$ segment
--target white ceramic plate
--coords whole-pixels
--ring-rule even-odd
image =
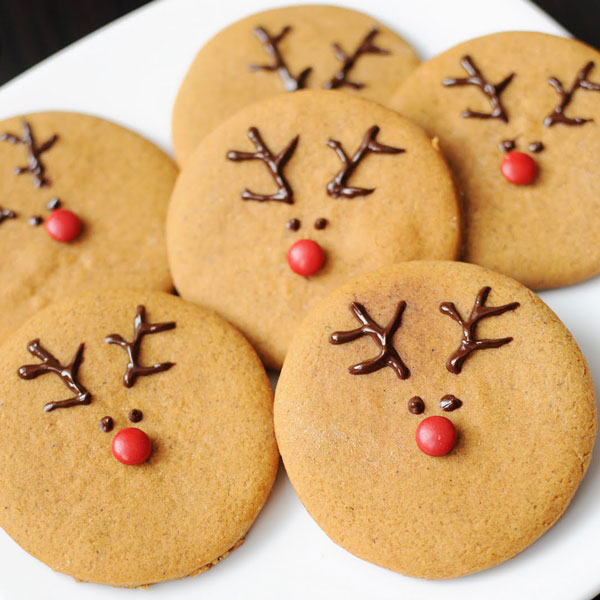
[[[152,586],[149,590],[125,590],[78,583],[64,575],[55,573],[22,550],[0,530],[0,598],[81,600],[139,598],[149,599],[270,599],[343,598],[347,600],[443,598],[447,600],[537,599],[588,600],[600,591],[600,464],[596,455],[589,472],[566,515],[549,533],[519,556],[486,572],[451,581],[428,582],[407,578],[363,562],[332,543],[305,512],[281,468],[273,493],[243,546],[215,568],[199,577]],[[170,112],[179,84],[199,47],[222,27],[246,15],[273,6],[268,0],[162,0],[127,16],[52,57],[0,89],[0,118],[28,111],[54,109],[83,111],[103,116],[133,128],[170,151]],[[565,31],[537,8],[523,0],[484,2],[477,0],[327,0],[367,11],[396,30],[417,47],[423,60],[463,40],[483,34],[510,29],[536,30],[565,35]],[[582,284],[541,294],[576,337],[589,362],[596,381],[600,381],[600,277]],[[291,4],[285,0],[274,0],[276,4]]]

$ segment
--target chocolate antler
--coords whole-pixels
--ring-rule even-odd
[[[329,139],[326,144],[335,150],[343,165],[343,167],[334,178],[327,184],[327,191],[330,196],[334,198],[353,198],[359,196],[365,196],[371,194],[376,188],[364,188],[347,186],[347,182],[354,172],[359,163],[369,152],[387,154],[397,154],[405,152],[405,149],[388,146],[377,142],[375,138],[380,130],[378,126],[372,126],[366,132],[360,145],[350,160],[340,142],[335,140]]]
[[[460,63],[464,70],[468,73],[469,77],[465,78],[445,78],[442,83],[445,86],[455,86],[474,85],[481,89],[488,99],[492,108],[491,113],[487,113],[475,112],[468,108],[460,114],[464,118],[474,118],[489,119],[496,118],[508,123],[508,116],[501,102],[500,96],[504,90],[512,80],[516,73],[512,73],[506,77],[499,83],[495,85],[486,81],[484,77],[474,63],[471,57],[467,55],[461,58]]]
[[[28,343],[27,349],[30,353],[40,359],[43,363],[21,366],[18,370],[18,376],[26,380],[34,379],[41,375],[52,373],[56,374],[68,388],[76,394],[73,398],[60,401],[47,403],[44,407],[44,411],[49,412],[57,408],[66,408],[81,405],[87,405],[91,403],[91,394],[77,379],[78,370],[83,360],[84,344],[80,344],[71,362],[66,366],[61,365],[55,357],[41,345],[39,338]]]
[[[33,177],[35,187],[50,186],[50,181],[45,176],[45,166],[41,159],[41,155],[50,149],[58,139],[58,135],[53,135],[40,146],[37,146],[34,135],[28,122],[23,120],[23,137],[19,137],[13,134],[4,132],[0,136],[0,141],[7,141],[13,144],[25,144],[28,161],[28,166],[19,167],[15,168],[15,174],[31,173]]]
[[[124,386],[129,388],[133,386],[139,376],[146,376],[165,371],[171,368],[175,364],[170,362],[161,363],[150,366],[143,366],[139,365],[139,355],[142,338],[146,335],[173,329],[177,326],[175,322],[153,323],[146,323],[145,318],[145,306],[138,306],[134,320],[134,331],[133,340],[130,342],[125,341],[119,334],[111,334],[104,339],[107,343],[119,345],[128,353],[129,361],[123,379]]]
[[[370,336],[379,346],[380,352],[376,357],[351,366],[348,370],[352,374],[357,375],[371,373],[385,367],[391,367],[400,379],[405,379],[410,376],[410,372],[393,346],[393,337],[401,324],[402,316],[406,306],[406,302],[400,300],[392,318],[385,327],[379,326],[369,315],[363,305],[353,301],[349,306],[350,310],[362,326],[356,329],[348,331],[339,331],[332,334],[329,340],[331,344],[337,345],[353,341],[365,335]]]
[[[377,46],[373,42],[374,38],[380,31],[374,26],[362,40],[352,55],[347,55],[338,43],[333,43],[333,48],[336,56],[343,64],[342,68],[323,86],[327,89],[334,89],[345,86],[355,89],[360,89],[364,87],[365,83],[354,82],[347,79],[349,73],[354,67],[357,60],[364,54],[371,54],[388,55],[389,51]]]
[[[7,219],[15,219],[17,215],[16,214],[15,212],[9,209],[4,209],[0,206],[0,223]]]
[[[271,36],[263,27],[259,26],[253,30],[255,35],[261,42],[266,52],[273,58],[274,62],[272,65],[250,65],[249,69],[253,71],[260,70],[273,71],[277,71],[284,83],[286,91],[296,91],[305,87],[307,78],[313,67],[306,67],[296,78],[292,75],[279,50],[278,45],[291,30],[291,26],[285,26],[277,36]]]
[[[493,339],[476,339],[476,326],[482,319],[503,314],[520,306],[519,302],[513,302],[502,306],[492,307],[486,307],[485,303],[492,288],[484,287],[478,293],[469,317],[465,322],[453,302],[441,302],[439,309],[441,313],[450,317],[462,327],[462,339],[460,345],[449,357],[446,364],[448,371],[457,374],[461,372],[464,363],[473,351],[500,347],[512,341],[512,337]]]
[[[556,91],[561,96],[561,101],[554,109],[544,120],[544,126],[550,127],[557,123],[573,126],[580,126],[594,119],[588,118],[573,118],[567,117],[564,113],[565,108],[569,105],[577,89],[581,89],[595,91],[600,91],[600,83],[591,82],[587,78],[594,66],[594,62],[590,61],[578,72],[574,81],[569,91],[565,91],[561,82],[557,77],[550,77],[547,81]]]
[[[257,128],[252,126],[248,132],[248,137],[257,148],[257,152],[253,153],[238,151],[230,151],[226,154],[228,159],[234,161],[240,161],[257,159],[263,161],[267,167],[271,175],[279,187],[278,191],[274,194],[269,195],[256,193],[244,188],[241,194],[242,200],[271,201],[278,201],[293,204],[293,192],[283,173],[283,169],[293,154],[298,144],[299,135],[295,136],[281,152],[274,156],[264,142]]]

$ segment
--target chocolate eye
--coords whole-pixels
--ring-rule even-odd
[[[440,407],[443,411],[447,412],[451,412],[458,409],[462,406],[462,401],[453,395],[449,394],[444,396],[440,399]]]
[[[133,409],[129,412],[128,417],[129,421],[133,422],[134,423],[140,422],[143,418],[143,412],[138,409]]]
[[[54,197],[50,199],[51,200],[47,203],[46,207],[48,211],[53,211],[61,207],[61,201],[59,197]]]
[[[314,225],[314,229],[321,230],[325,228],[328,224],[328,223],[327,219],[323,218],[319,218],[315,221]]]
[[[501,151],[505,152],[509,152],[515,149],[516,145],[516,140],[504,140],[500,142],[499,147]]]
[[[530,152],[537,153],[541,152],[544,150],[544,146],[542,142],[538,141],[529,144],[528,149]]]
[[[299,220],[295,218],[291,218],[286,224],[286,228],[291,231],[296,231],[300,228],[301,224],[300,220]]]
[[[100,429],[104,432],[109,432],[113,430],[114,424],[112,417],[108,416],[106,416],[101,419],[99,423]]]
[[[416,415],[421,414],[425,411],[425,407],[424,402],[419,396],[415,396],[408,401],[408,408],[409,412]]]

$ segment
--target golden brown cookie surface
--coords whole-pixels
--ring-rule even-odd
[[[177,174],[176,167],[169,157],[153,144],[130,131],[107,121],[86,115],[71,113],[47,112],[13,118],[0,123],[0,209],[13,211],[15,218],[0,219],[0,254],[3,258],[0,279],[0,338],[12,332],[27,318],[56,298],[88,289],[126,286],[135,288],[168,291],[172,286],[168,268],[164,237],[164,224],[169,196]],[[61,242],[51,238],[45,228],[64,211],[70,211],[82,225],[80,233],[71,242]],[[17,175],[14,170],[21,167],[25,171]]]
[[[538,33],[510,32],[490,35],[460,44],[424,64],[402,84],[390,105],[435,135],[439,135],[442,149],[454,170],[466,201],[466,222],[465,259],[512,276],[534,289],[561,286],[588,278],[600,272],[600,218],[598,161],[600,156],[600,53],[580,42]],[[518,186],[504,177],[501,171],[502,162],[509,175],[522,183]]]
[[[590,461],[596,430],[596,413],[593,386],[585,360],[569,332],[537,296],[513,280],[471,264],[439,262],[413,262],[386,268],[345,284],[321,301],[299,328],[287,356],[276,391],[275,426],[278,443],[291,483],[310,514],[334,541],[361,558],[410,576],[436,579],[461,576],[491,567],[517,554],[551,527],[567,507]],[[440,433],[440,445],[428,446],[427,431]],[[420,449],[446,451],[435,457]],[[455,443],[444,426],[458,434]]]
[[[455,259],[461,236],[457,197],[446,164],[422,130],[383,106],[338,92],[301,91],[291,95],[282,95],[248,107],[220,126],[201,143],[184,168],[174,190],[167,225],[169,259],[177,290],[186,298],[210,307],[241,329],[269,367],[280,368],[293,328],[317,299],[353,275],[404,260],[423,258]],[[298,251],[296,268],[320,252],[325,258],[321,267],[293,272],[288,254]]]
[[[235,23],[220,32],[201,49],[190,68],[180,89],[173,111],[173,141],[178,159],[181,165],[192,152],[199,141],[218,124],[248,104],[281,93],[298,89],[321,89],[325,87],[351,92],[385,104],[391,97],[397,86],[420,62],[411,47],[398,35],[366,14],[340,7],[312,5],[276,9],[256,14]]]
[[[2,527],[29,552],[53,568],[82,580],[121,586],[136,586],[185,576],[202,570],[240,543],[267,498],[279,461],[272,426],[272,393],[260,361],[243,336],[214,314],[168,294],[119,291],[78,297],[59,302],[33,317],[3,345],[0,420],[1,431]],[[146,445],[149,436],[151,455],[139,464],[124,464],[115,458],[135,460]],[[130,368],[127,344],[137,340],[139,347]],[[72,399],[70,407],[51,404]],[[70,362],[74,354],[82,360]]]

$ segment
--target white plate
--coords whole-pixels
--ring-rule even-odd
[[[588,474],[564,518],[544,537],[516,558],[483,573],[452,581],[428,582],[403,577],[357,559],[332,543],[304,511],[281,468],[273,494],[249,535],[245,544],[218,566],[199,577],[153,586],[148,590],[124,590],[77,582],[53,571],[24,552],[0,530],[0,598],[81,600],[133,598],[156,599],[270,599],[343,598],[347,600],[443,598],[447,600],[500,599],[588,600],[600,590],[600,465],[596,455]],[[123,123],[170,150],[170,115],[177,88],[198,48],[223,26],[246,15],[273,6],[265,0],[161,0],[130,15],[52,57],[0,89],[0,118],[35,110],[62,109],[89,112]],[[565,35],[565,31],[535,7],[522,0],[483,2],[479,0],[368,0],[328,0],[333,3],[365,10],[391,26],[415,45],[423,58],[428,58],[450,46],[474,36],[509,29],[530,29]],[[600,381],[600,277],[583,284],[541,294],[545,301],[554,309],[576,337],[589,362],[596,381]]]

